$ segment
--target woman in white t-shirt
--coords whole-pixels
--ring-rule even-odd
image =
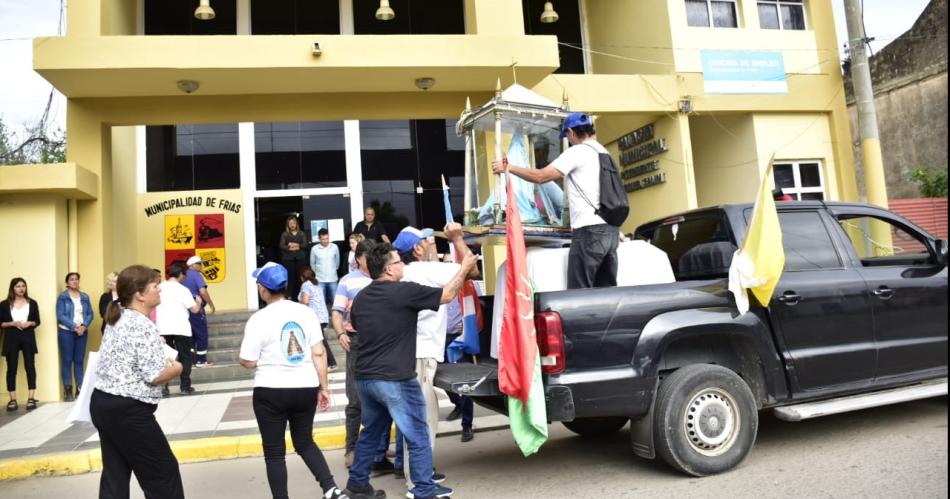
[[[312,425],[317,406],[324,412],[332,405],[328,387],[326,352],[322,342],[323,334],[316,316],[307,306],[286,299],[288,280],[287,269],[271,261],[251,274],[257,280],[259,296],[267,305],[251,316],[246,324],[239,357],[241,365],[249,369],[256,369],[252,402],[261,435],[268,481],[274,499],[288,497],[287,484],[285,430],[289,423],[291,438],[295,449],[320,484],[325,498],[338,499],[346,497],[337,486],[322,453],[313,440]]]

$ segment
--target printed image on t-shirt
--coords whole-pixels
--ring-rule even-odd
[[[287,361],[293,364],[300,364],[305,358],[305,352],[301,340],[305,340],[304,334],[300,325],[292,321],[286,323],[281,330],[281,342],[282,350],[285,354]]]

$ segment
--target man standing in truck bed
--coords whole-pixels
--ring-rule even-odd
[[[615,286],[618,266],[617,249],[619,242],[619,230],[596,214],[596,208],[600,203],[600,154],[607,154],[606,150],[596,139],[594,127],[589,115],[582,113],[570,113],[564,122],[560,138],[567,138],[571,146],[545,168],[537,169],[507,164],[507,159],[493,161],[493,173],[505,173],[506,167],[511,174],[533,183],[541,184],[566,177],[565,188],[568,193],[572,239],[568,262],[568,289]]]

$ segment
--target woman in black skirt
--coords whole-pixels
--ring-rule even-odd
[[[0,327],[3,331],[4,340],[2,350],[7,362],[6,381],[10,399],[6,409],[9,413],[18,409],[16,395],[16,383],[19,355],[22,351],[28,387],[27,411],[37,408],[37,400],[35,399],[36,377],[34,358],[38,351],[35,335],[35,329],[40,323],[39,312],[37,302],[29,298],[27,284],[23,278],[15,277],[10,283],[7,299],[0,303]]]

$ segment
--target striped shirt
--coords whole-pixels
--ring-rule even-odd
[[[343,324],[346,331],[351,333],[355,332],[351,324],[350,317],[350,311],[353,301],[361,290],[372,282],[372,278],[357,269],[344,276],[339,282],[333,303],[332,309],[343,314]]]

